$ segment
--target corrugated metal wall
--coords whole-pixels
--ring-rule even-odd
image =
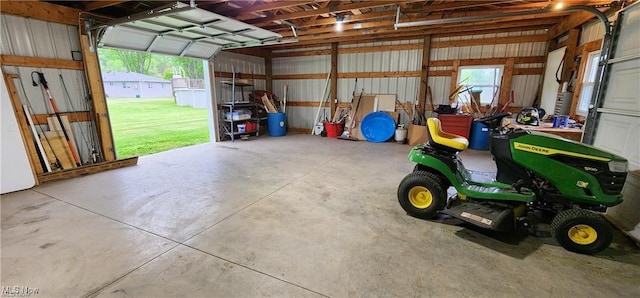
[[[581,32],[579,46],[589,42],[599,40],[604,37],[604,27],[602,23],[599,19],[596,19],[583,25]],[[617,20],[617,14],[613,14],[608,16],[609,21],[612,24]]]
[[[215,94],[218,102],[227,101],[231,101],[232,95],[231,86],[221,84],[220,81],[225,80],[230,80],[227,78],[222,78],[219,73],[224,72],[230,73],[235,70],[237,76],[246,79],[254,79],[254,87],[244,87],[245,98],[248,99],[248,94],[255,90],[263,90],[267,87],[264,79],[255,79],[255,75],[260,75],[263,77],[265,74],[265,65],[264,58],[239,54],[227,52],[222,52],[213,59],[215,83]],[[242,93],[238,92],[235,95],[237,101]]]
[[[3,14],[0,21],[1,25],[2,43],[0,51],[4,55],[11,55],[72,60],[71,51],[81,51],[77,27]],[[16,74],[20,77],[14,81],[22,103],[31,105],[33,114],[49,114],[53,112],[40,86],[34,87],[32,83],[31,75],[33,71],[43,72],[48,83],[50,91],[56,102],[60,112],[81,111],[88,111],[90,107],[86,82],[84,71],[79,70],[2,66],[4,74]],[[71,124],[81,158],[83,162],[88,161],[89,157],[89,147],[83,139],[83,135],[89,138],[88,122],[75,122]],[[60,76],[64,79],[69,95],[65,93]],[[49,130],[45,124],[36,129],[41,132],[40,128]]]
[[[579,45],[582,45],[589,42],[597,40],[602,39],[604,35],[604,27],[602,23],[598,19],[597,21],[593,21],[583,26],[580,36],[580,40]]]
[[[338,54],[338,73],[357,72],[421,71],[422,49],[410,49],[360,53]],[[546,42],[525,42],[523,43],[437,48],[431,48],[430,61],[466,59],[513,57],[545,56]],[[415,103],[419,90],[419,77],[390,77],[388,78],[359,78],[356,93],[364,88],[365,93],[386,94],[396,94],[400,102]],[[273,75],[302,74],[327,74],[330,70],[330,55],[320,55],[318,56],[287,57],[273,58]],[[326,81],[322,79],[273,80],[274,93],[281,96],[283,84],[289,85],[289,101],[319,101]],[[515,106],[525,106],[533,104],[542,75],[518,75],[513,77],[512,88],[517,96]],[[297,128],[311,128],[318,107],[290,107],[288,111],[289,126]],[[432,90],[434,104],[445,103],[450,92],[451,76],[430,76],[428,83]],[[472,36],[433,38],[432,43],[443,41],[506,37],[543,34],[544,30],[515,32]],[[337,97],[340,102],[350,102],[356,79],[338,79]],[[348,45],[339,49],[348,48],[386,46],[409,44],[421,44],[422,40],[380,42]],[[514,68],[543,68],[543,63],[516,64]],[[429,71],[446,70],[451,71],[452,67],[431,67]],[[313,50],[330,49],[326,47]]]

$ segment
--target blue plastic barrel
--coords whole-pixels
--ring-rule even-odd
[[[267,113],[268,132],[269,136],[275,137],[282,136],[286,135],[286,117],[285,113]]]
[[[490,138],[491,130],[488,126],[480,122],[474,121],[472,126],[470,139],[469,142],[469,148],[477,150],[489,150],[489,142]]]

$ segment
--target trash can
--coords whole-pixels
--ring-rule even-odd
[[[482,123],[475,120],[472,125],[471,134],[469,145],[469,148],[477,150],[489,150],[489,143],[491,131],[489,127]]]
[[[268,113],[267,116],[268,132],[269,136],[277,137],[278,136],[284,136],[286,133],[286,117],[285,113]]]

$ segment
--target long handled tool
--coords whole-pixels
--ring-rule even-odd
[[[356,124],[356,115],[364,93],[364,89],[363,87],[359,96],[358,101],[355,108],[350,115],[352,115],[351,120],[348,131],[344,131],[347,133],[342,133],[344,134],[337,138],[339,139],[355,141],[358,141],[358,139],[354,137],[352,137],[352,129],[355,128]]]
[[[49,89],[48,84],[42,72],[33,71],[31,75],[32,77],[32,82],[33,86],[38,86],[36,82],[33,78],[34,73],[38,75],[39,82],[45,91],[48,97],[51,106],[53,110],[62,129],[63,134],[71,152],[77,167],[81,166],[78,155],[77,151],[70,139],[68,133],[64,127],[61,117],[60,113],[54,100]]]
[[[21,79],[19,84],[25,97],[23,107],[27,120],[31,128],[32,133],[41,155],[43,161],[48,172],[51,172],[52,170],[61,168],[61,163],[56,154],[52,149],[51,153],[55,161],[51,161],[48,156],[43,146],[42,139],[44,139],[49,148],[52,148],[52,145],[49,140],[39,122],[34,125],[32,115],[36,115],[32,107]],[[36,127],[40,129],[40,133],[38,133]],[[38,121],[37,117],[34,118]]]
[[[95,144],[91,144],[83,129],[80,129],[80,133],[83,140],[85,144],[90,151],[90,159],[92,163],[98,162],[99,156],[95,148]],[[64,80],[62,74],[58,74],[67,100],[67,102],[77,121],[79,121],[78,115],[77,111],[74,106],[70,95]]]
[[[357,87],[357,82],[358,78],[355,78],[354,88],[352,92],[352,97],[351,102],[349,106],[348,112],[346,114],[344,118],[348,118],[348,123],[345,123],[344,129],[342,134],[341,137],[349,138],[349,133],[351,129],[351,125],[354,120],[353,120],[355,115],[353,106],[355,98],[355,94]]]
[[[330,73],[328,73],[321,99],[320,100],[320,101],[316,115],[312,124],[313,125],[311,132],[312,136],[315,132],[315,128],[314,130],[313,127],[315,127],[318,121],[318,119],[320,115],[320,110],[325,108],[323,108],[323,107],[329,84],[330,80]]]
[[[37,132],[29,111],[28,110],[28,106],[25,104],[23,104],[23,108],[24,112],[32,133],[34,137],[35,141],[36,144],[42,159],[44,162],[47,172],[51,172],[52,170],[51,164],[47,156],[43,146],[40,138]]]
[[[286,114],[286,105],[287,99],[288,85],[285,84],[284,87],[284,92],[282,108],[282,112]]]
[[[509,100],[504,104],[500,111],[501,112],[506,112],[510,104],[515,102],[515,94],[513,90],[512,89],[510,95],[511,95]]]

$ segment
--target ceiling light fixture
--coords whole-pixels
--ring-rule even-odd
[[[336,32],[342,32],[343,30],[343,26],[344,16],[336,16],[336,20],[335,29]]]
[[[564,6],[562,2],[558,2],[557,4],[556,2],[555,9],[557,10],[561,10]]]

